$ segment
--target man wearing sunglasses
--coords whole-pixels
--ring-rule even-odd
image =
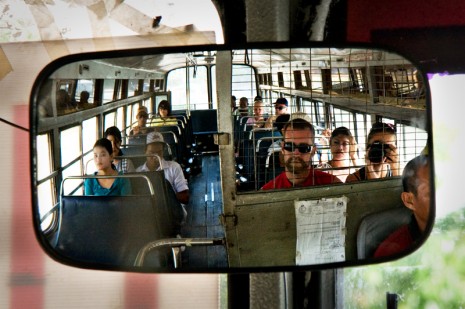
[[[269,117],[265,124],[264,128],[272,128],[278,116],[288,114],[288,103],[287,99],[283,98],[278,98],[275,103],[274,106],[275,110],[275,114],[273,116]]]
[[[288,122],[284,127],[282,132],[283,134],[282,150],[285,166],[285,171],[272,180],[265,184],[262,188],[264,190],[284,188],[303,187],[318,185],[324,185],[341,182],[338,178],[322,171],[316,170],[312,168],[312,158],[315,153],[316,149],[314,142],[315,131],[313,126],[305,120],[300,118],[296,118]]]

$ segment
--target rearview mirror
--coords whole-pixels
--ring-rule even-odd
[[[158,49],[76,55],[56,60],[45,68],[36,81],[31,97],[32,183],[36,234],[47,253],[61,262],[81,267],[163,272],[224,272],[240,270],[344,267],[389,260],[412,252],[426,239],[434,219],[434,191],[432,179],[430,102],[428,84],[416,65],[395,52],[363,47],[340,48],[273,45],[265,44],[232,49],[216,46]],[[412,237],[410,242],[383,241],[393,233],[406,233]]]

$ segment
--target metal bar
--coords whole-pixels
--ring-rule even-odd
[[[189,247],[194,246],[209,246],[224,245],[225,243],[224,238],[168,238],[154,241],[147,244],[139,251],[134,263],[134,266],[138,267],[142,267],[144,262],[145,257],[151,250],[163,247],[178,247],[185,246]]]

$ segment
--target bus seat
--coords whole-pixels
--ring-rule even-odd
[[[125,158],[130,159],[133,163],[134,167],[136,168],[140,166],[145,163],[146,159],[145,153],[145,149],[146,145],[122,145],[123,147],[121,149],[124,155],[118,158]],[[176,149],[174,144],[174,146],[169,143],[165,143],[163,158],[166,160],[172,160],[176,158]]]
[[[249,135],[245,137],[242,144],[243,146],[242,151],[238,154],[242,157],[243,171],[243,175],[249,180],[249,184],[243,187],[246,189],[254,189],[258,190],[264,183],[265,168],[266,158],[268,154],[268,149],[272,142],[279,139],[282,135],[278,132],[270,128],[255,128],[251,130]],[[258,154],[264,155],[262,157]]]
[[[277,131],[273,131],[270,136],[261,137],[256,141],[255,152],[254,152],[256,168],[256,177],[258,184],[258,188],[261,188],[266,182],[266,169],[270,147],[276,142],[281,141],[282,135]]]
[[[218,132],[217,117],[217,109],[208,109],[206,110],[191,110],[192,127],[194,135],[205,134],[212,134]]]
[[[145,154],[145,143],[143,144],[138,144],[126,145],[121,148],[122,153],[123,151],[123,156],[121,157],[130,157],[129,159],[133,162],[134,167],[136,168],[141,165],[146,161],[146,159],[143,155]],[[131,157],[132,156],[140,156],[138,157]]]
[[[275,149],[269,153],[266,159],[265,166],[265,176],[264,183],[266,183],[272,180],[273,179],[285,170],[285,169],[281,162],[280,157],[281,150],[279,149]]]
[[[280,141],[282,140],[282,136],[280,132],[275,130],[267,129],[270,131],[261,132],[257,134],[256,132],[253,137],[255,146],[255,151],[259,157],[266,157],[268,154],[269,147],[275,142]]]
[[[166,160],[173,160],[178,161],[180,160],[179,155],[180,155],[182,151],[182,147],[181,143],[178,143],[178,139],[176,135],[173,131],[164,131],[159,133],[163,134],[162,135],[164,141],[170,149],[170,155],[169,157],[165,156],[167,155],[165,148],[165,152],[164,156]]]
[[[214,142],[214,135],[218,132],[217,113],[217,109],[208,109],[206,110],[192,110],[190,118],[191,122],[192,133],[198,152],[202,153],[209,153],[218,151],[218,146]]]
[[[57,237],[56,250],[69,259],[76,261],[102,264],[123,267],[129,267],[133,265],[138,252],[146,243],[161,238],[157,226],[157,220],[153,205],[154,197],[148,195],[142,196],[63,196],[61,202],[61,219],[59,231]],[[156,267],[166,266],[166,253],[158,253],[153,256],[148,265]]]
[[[181,139],[182,137],[183,130],[180,126],[172,124],[163,125],[155,127],[157,132],[165,132],[169,131],[173,132],[177,135],[178,139]]]
[[[134,135],[127,137],[127,141],[128,145],[145,145],[146,143],[147,138],[147,134],[136,134],[138,135]]]
[[[176,152],[177,152],[178,163],[181,163],[183,154],[187,151],[185,150],[186,146],[186,143],[187,139],[184,128],[183,130],[179,125],[164,125],[162,126],[158,126],[156,127],[156,131],[161,133],[165,139],[166,136],[167,138],[166,132],[172,132],[168,134],[170,134],[174,133],[176,137],[177,141],[176,146],[177,144],[177,148]],[[169,142],[166,139],[165,142]],[[171,143],[168,144],[172,145]]]
[[[160,225],[160,232],[163,237],[176,237],[176,235],[180,233],[181,224],[184,219],[184,211],[182,205],[177,199],[174,190],[169,182],[165,178],[163,171],[154,171],[152,172],[145,172],[135,173],[138,175],[142,175],[147,176],[151,183],[154,190],[154,194],[156,198],[155,205],[159,218],[162,218],[163,224]],[[131,183],[133,190],[133,194],[138,195],[145,195],[149,194],[149,187],[144,182],[145,178],[131,178]]]
[[[374,253],[381,242],[385,240],[389,235],[402,225],[409,223],[412,213],[409,209],[402,205],[402,206],[396,208],[390,209],[375,213],[370,214],[364,217],[361,222],[357,232],[357,255],[359,259],[363,259],[373,257]]]

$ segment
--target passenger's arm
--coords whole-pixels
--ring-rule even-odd
[[[397,152],[397,148],[395,145],[389,144],[389,149],[386,157],[386,161],[390,166],[392,172],[392,176],[398,176],[401,174],[400,171],[399,156]]]
[[[84,195],[88,196],[89,195],[95,195],[93,194],[92,185],[92,179],[85,179],[84,184]]]
[[[353,173],[348,175],[346,179],[345,183],[356,182],[360,181],[360,179],[356,176],[360,173],[357,171]]]
[[[270,116],[266,121],[264,127],[265,128],[273,128],[273,122],[277,119],[273,116]]]
[[[189,202],[190,195],[189,190],[183,190],[185,191],[178,192],[176,193],[176,197],[179,202],[183,204],[188,204]]]
[[[184,176],[181,166],[177,163],[175,162],[173,167],[173,171],[174,177],[172,185],[175,192],[176,192],[176,196],[178,200],[179,201],[184,204],[188,204],[189,200],[189,192],[188,183]]]

